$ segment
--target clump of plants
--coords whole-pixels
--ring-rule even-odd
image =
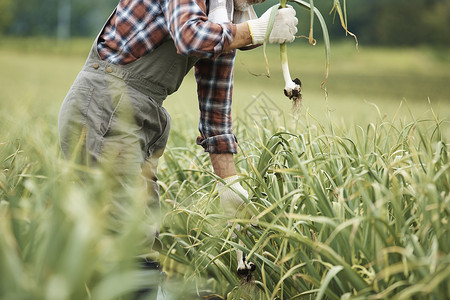
[[[300,133],[280,128],[274,118],[260,123],[255,127],[251,121],[240,134],[250,142],[241,144],[242,149],[237,161],[252,199],[258,210],[256,227],[248,226],[256,220],[234,219],[230,226],[228,219],[220,213],[218,196],[214,191],[216,179],[204,166],[204,156],[191,150],[168,152],[163,173],[170,185],[165,186],[163,196],[167,210],[163,239],[166,246],[163,252],[171,275],[200,288],[203,279],[208,278],[212,291],[230,299],[443,299],[448,296],[450,235],[448,221],[450,198],[450,165],[448,143],[443,133],[449,125],[431,115],[431,119],[391,120],[380,120],[345,130],[334,125],[306,121],[300,125]],[[236,274],[235,248],[241,250],[257,267],[253,281],[242,284]],[[235,239],[229,230],[238,224],[248,229],[248,234],[234,229]]]

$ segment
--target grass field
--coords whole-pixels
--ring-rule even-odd
[[[443,118],[450,116],[449,84],[450,80],[449,70],[450,60],[447,49],[435,50],[431,48],[367,48],[362,45],[358,51],[352,42],[333,45],[329,79],[326,86],[329,94],[327,100],[320,86],[324,76],[325,66],[324,51],[320,43],[314,47],[308,45],[306,41],[300,40],[294,46],[288,48],[292,75],[301,79],[304,87],[304,111],[308,111],[317,118],[322,119],[331,112],[333,119],[340,121],[344,119],[350,124],[363,122],[378,117],[378,112],[370,103],[377,105],[383,117],[391,118],[404,99],[416,117],[426,115],[430,107],[428,99],[436,112]],[[19,41],[5,39],[0,46],[2,66],[1,75],[1,98],[2,108],[9,103],[14,103],[13,107],[4,108],[23,110],[17,101],[29,108],[24,110],[30,112],[30,105],[37,105],[55,117],[58,106],[83,64],[91,45],[91,40],[78,40],[62,45],[53,45],[45,40]],[[290,103],[285,98],[282,91],[284,85],[281,74],[278,46],[268,46],[268,53],[271,78],[253,76],[251,73],[261,74],[266,71],[262,49],[238,53],[236,62],[233,116],[238,116],[262,91],[288,116],[290,111]],[[169,97],[165,105],[173,117],[175,127],[179,119],[186,121],[187,115],[196,131],[197,111],[194,74],[188,74],[179,92]]]
[[[402,299],[446,299],[450,293],[450,232],[448,222],[450,202],[450,164],[448,152],[450,133],[450,59],[447,49],[418,48],[398,49],[360,47],[357,51],[351,42],[332,45],[332,58],[326,96],[320,85],[324,76],[324,52],[320,45],[312,47],[300,41],[288,48],[292,75],[302,79],[304,100],[300,115],[293,119],[289,102],[282,93],[283,85],[277,47],[268,47],[271,78],[250,75],[266,71],[262,49],[239,53],[236,62],[233,111],[235,132],[241,146],[236,159],[238,169],[258,209],[260,229],[249,229],[253,235],[238,236],[245,242],[242,248],[231,236],[226,218],[220,212],[207,155],[195,143],[198,112],[193,74],[189,74],[178,92],[166,100],[166,107],[172,115],[172,129],[169,146],[160,165],[161,199],[165,213],[162,237],[165,246],[160,257],[174,286],[167,286],[175,298],[188,298],[184,290],[209,289],[228,299]],[[140,250],[128,246],[138,244],[141,213],[135,207],[124,234],[114,237],[104,234],[105,216],[101,209],[110,199],[108,178],[94,172],[88,185],[73,181],[74,166],[62,160],[58,144],[57,121],[59,106],[85,60],[92,41],[81,38],[61,45],[48,40],[3,39],[0,45],[0,286],[0,299],[126,299],[130,291],[146,284],[153,274],[139,273],[129,259]],[[235,273],[235,247],[241,248],[257,266],[258,271],[252,284],[241,284]],[[234,221],[246,225],[246,219]]]

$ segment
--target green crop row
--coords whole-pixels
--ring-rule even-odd
[[[272,117],[259,123],[250,122],[241,126],[239,134],[246,137],[237,160],[241,170],[243,181],[258,209],[257,226],[249,226],[248,220],[228,220],[219,213],[217,196],[214,192],[215,178],[209,171],[204,157],[186,149],[170,149],[165,157],[166,165],[163,171],[165,182],[163,198],[167,209],[164,237],[167,260],[183,266],[181,274],[184,281],[196,282],[203,277],[214,278],[222,295],[231,293],[231,299],[238,299],[238,293],[246,294],[245,299],[444,299],[449,295],[450,258],[450,237],[448,221],[450,202],[450,168],[448,144],[441,135],[441,127],[448,125],[436,119],[371,123],[364,128],[356,127],[348,132],[339,131],[331,124],[305,124],[297,134],[274,125]],[[233,251],[236,247],[243,250],[258,267],[251,282],[240,283],[234,274],[236,267]],[[244,242],[244,248],[231,237],[230,230],[236,223],[248,226],[248,235],[234,231]]]

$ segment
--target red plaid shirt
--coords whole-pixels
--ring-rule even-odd
[[[120,0],[115,12],[101,34],[98,49],[101,58],[115,64],[127,64],[146,54],[158,46],[169,33],[173,40],[179,54],[195,56],[202,58],[195,64],[195,74],[197,86],[200,115],[199,127],[200,135],[197,139],[197,144],[202,145],[208,153],[237,153],[237,142],[231,127],[231,108],[235,51],[222,55],[223,48],[231,43],[236,33],[236,27],[233,23],[217,24],[207,20],[205,0]]]

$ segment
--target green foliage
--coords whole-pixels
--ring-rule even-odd
[[[13,14],[11,9],[13,2],[12,0],[0,0],[0,33],[3,33],[5,29],[10,23],[13,18]]]
[[[348,0],[340,4],[345,6],[347,13],[346,18],[349,30],[357,36],[361,44],[389,45],[393,46],[406,45],[421,45],[425,44],[444,45],[450,45],[449,23],[450,17],[449,3],[445,0],[410,0]],[[324,0],[315,0],[314,5],[323,15],[328,27],[331,40],[344,39],[346,35],[339,26],[331,26],[340,24],[339,17],[332,12],[334,1]],[[310,13],[298,8],[297,13],[299,20],[299,31],[302,35],[309,36]],[[270,5],[279,1],[269,0],[256,8],[260,13]],[[317,30],[314,37],[318,40],[322,39],[321,32]],[[316,19],[315,27],[320,26]]]
[[[58,0],[15,0],[9,10],[14,16],[7,24],[7,33],[11,35],[28,36],[55,36],[58,25],[58,14],[62,1]],[[107,0],[98,0],[94,1],[88,0],[78,0],[74,1],[70,1],[71,18],[70,31],[71,36],[91,36],[97,34],[101,27],[106,21],[106,19],[117,3],[117,1]]]
[[[427,44],[450,45],[450,11],[449,2],[445,0],[398,0],[394,1],[386,0],[348,0],[340,4],[345,6],[348,13],[346,17],[350,31],[357,35],[362,44],[393,45],[412,45]],[[55,36],[57,26],[58,0],[0,0],[0,29],[11,35],[24,35]],[[96,35],[109,14],[118,2],[113,0],[72,0],[71,36],[91,36]],[[344,38],[346,34],[337,26],[330,26],[334,23],[340,22],[334,13],[329,13],[333,10],[334,1],[324,0],[315,0],[314,5],[323,15],[330,31],[330,38],[334,40]],[[299,32],[304,35],[309,36],[310,13],[298,8],[299,23]],[[277,0],[268,0],[256,7],[257,12],[261,13],[270,6],[278,2]],[[314,36],[317,40],[321,40],[321,32],[317,31]],[[315,26],[319,26],[318,22]]]
[[[163,198],[167,206],[166,225],[163,237],[166,247],[165,254],[172,260],[185,266],[181,275],[183,280],[195,282],[202,276],[214,277],[218,283],[216,288],[233,299],[241,292],[254,299],[292,299],[301,297],[311,299],[377,299],[381,298],[398,299],[444,299],[448,293],[450,235],[448,221],[450,198],[450,166],[448,145],[440,130],[449,124],[435,118],[407,121],[396,120],[371,123],[364,127],[356,127],[343,130],[335,125],[307,121],[294,131],[282,129],[269,113],[266,120],[252,120],[247,124],[240,124],[241,154],[236,158],[245,182],[259,211],[257,228],[249,227],[250,236],[235,232],[244,242],[245,246],[241,246],[230,236],[228,222],[217,212],[218,200],[214,190],[214,177],[204,169],[204,158],[192,151],[173,149],[166,155],[167,165],[161,173],[171,183],[164,186]],[[248,282],[238,286],[232,272],[236,267],[232,248],[242,249],[258,267],[250,290],[245,292]],[[249,220],[230,220],[246,226]]]
[[[124,219],[122,231],[116,234],[110,232],[112,220],[105,209],[111,205],[111,187],[112,183],[106,174],[92,170],[84,174],[84,181],[80,181],[78,176],[83,169],[68,162],[62,161],[60,157],[54,118],[50,120],[41,119],[38,124],[28,124],[27,128],[13,127],[8,133],[2,132],[0,143],[0,270],[2,276],[0,283],[0,299],[105,299],[115,299],[127,296],[140,287],[159,282],[154,272],[138,270],[136,257],[149,251],[141,241],[144,220],[138,194],[133,192],[132,196],[135,201],[129,208],[131,219]],[[1,128],[10,127],[11,121],[7,116],[2,115]]]
[[[419,1],[421,0],[409,1],[404,0],[392,2],[393,1],[383,0],[374,9],[377,19],[374,33],[380,43],[394,45],[406,45],[427,43],[445,44],[449,44],[450,40],[449,35],[449,29],[450,7],[448,1]]]
[[[217,196],[214,192],[215,180],[207,165],[207,157],[196,147],[169,147],[160,170],[162,189],[161,197],[165,211],[162,239],[164,243],[162,260],[171,281],[183,280],[183,286],[201,288],[206,284],[215,292],[232,298],[274,299],[281,298],[335,299],[422,298],[444,299],[448,293],[450,233],[448,223],[450,188],[448,143],[442,133],[448,124],[431,115],[429,119],[381,121],[345,130],[331,123],[323,124],[312,122],[305,116],[305,122],[289,130],[273,116],[266,118],[241,121],[236,134],[242,138],[241,150],[236,160],[258,210],[258,228],[249,227],[250,236],[235,232],[245,243],[242,247],[231,236],[229,220],[220,213]],[[3,137],[0,146],[1,173],[0,178],[0,270],[5,275],[0,283],[0,297],[7,299],[108,299],[125,298],[132,290],[153,280],[152,274],[140,273],[131,259],[144,248],[129,246],[139,244],[140,211],[136,207],[126,223],[123,235],[113,236],[104,232],[108,218],[103,209],[111,197],[108,178],[99,173],[92,173],[89,180],[81,184],[73,179],[74,166],[60,159],[54,126],[47,127],[42,124],[24,132],[18,127]],[[253,282],[240,282],[236,276],[235,247],[243,250],[258,267]],[[177,143],[190,144],[182,133],[177,139]],[[236,224],[248,225],[248,220],[231,220]],[[21,135],[26,144],[16,140]]]
[[[394,50],[363,48],[357,54],[353,46],[339,45],[333,48],[335,58],[329,82],[330,95],[326,103],[319,88],[323,73],[323,53],[300,44],[293,49],[303,54],[289,58],[303,75],[308,88],[303,115],[292,125],[290,117],[280,118],[280,109],[274,114],[248,114],[247,105],[259,102],[250,94],[263,91],[274,98],[276,107],[283,108],[275,68],[273,79],[251,77],[247,71],[263,68],[257,52],[240,53],[237,60],[234,111],[239,113],[233,126],[241,147],[236,161],[260,213],[259,228],[251,228],[252,236],[240,235],[245,245],[240,247],[230,235],[228,220],[221,214],[207,153],[194,144],[196,133],[195,81],[190,75],[178,94],[167,100],[166,105],[173,117],[171,142],[160,165],[161,200],[165,209],[163,239],[165,243],[163,261],[174,291],[207,287],[218,294],[263,299],[278,295],[299,295],[295,298],[332,299],[342,295],[353,299],[378,298],[444,299],[448,294],[449,244],[448,101],[442,97],[438,116],[424,113],[432,107],[421,104],[428,94],[434,100],[446,92],[448,62],[437,59],[431,50]],[[75,180],[76,167],[61,159],[57,133],[57,116],[60,103],[84,61],[92,40],[79,40],[54,48],[54,40],[34,40],[28,41],[7,40],[0,50],[2,60],[0,106],[0,299],[90,299],[126,299],[131,290],[152,281],[152,274],[141,274],[131,258],[143,249],[138,248],[140,211],[136,209],[124,231],[137,233],[113,236],[104,232],[108,219],[101,209],[111,198],[108,179],[95,171],[85,185]],[[235,248],[241,247],[259,267],[254,283],[241,283],[235,274]],[[396,111],[394,102],[411,93],[415,94],[423,93],[407,103],[415,113],[422,112],[420,117],[413,117],[403,108]],[[380,100],[380,113],[374,115],[361,98]],[[278,47],[269,48],[268,57],[278,57]],[[386,86],[386,81],[398,80],[394,85]],[[329,115],[320,115],[326,105]]]

